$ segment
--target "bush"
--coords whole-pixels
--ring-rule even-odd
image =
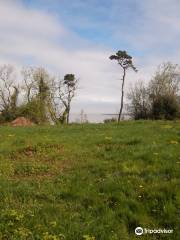
[[[164,95],[166,96],[160,96],[154,100],[154,102],[152,104],[152,118],[157,119],[164,119],[171,120],[175,119],[178,115],[178,108],[179,108],[177,100],[174,96],[168,96]]]
[[[145,86],[143,82],[140,82],[133,87],[129,93],[128,97],[130,101],[128,108],[129,113],[135,120],[140,119],[164,119],[171,120],[175,119],[180,116],[180,105],[179,86],[179,82],[180,70],[178,66],[170,63],[166,63],[159,66],[157,71],[147,87]]]
[[[14,120],[17,116],[17,113],[13,111],[9,110],[4,110],[0,112],[0,123],[10,122]]]
[[[117,122],[117,119],[115,118],[109,118],[111,119],[106,119],[105,118],[104,123],[113,123]]]
[[[17,113],[18,116],[25,117],[29,119],[33,122],[38,124],[47,122],[47,116],[45,116],[45,112],[41,110],[41,102],[37,99],[36,98],[25,104],[23,105],[18,108],[18,112]]]

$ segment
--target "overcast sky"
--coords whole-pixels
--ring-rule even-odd
[[[67,73],[74,73],[80,79],[78,95],[74,101],[72,112],[79,112],[83,109],[87,112],[100,112],[105,113],[118,111],[120,99],[120,70],[117,64],[113,61],[109,61],[109,56],[119,50],[127,50],[128,53],[133,56],[134,63],[138,69],[138,73],[129,72],[126,84],[126,92],[132,83],[140,79],[147,81],[150,79],[158,64],[169,61],[180,64],[180,0],[73,0],[69,1],[65,0],[0,0],[0,64],[11,63],[15,65],[19,68],[25,65],[38,66],[46,67],[49,71],[61,76]]]

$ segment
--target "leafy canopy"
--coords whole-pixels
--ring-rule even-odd
[[[111,55],[110,58],[112,60],[117,60],[119,65],[124,69],[127,70],[125,69],[131,68],[135,71],[137,72],[137,70],[135,66],[133,65],[132,61],[132,57],[129,55],[128,55],[126,51],[121,51],[119,50],[115,55]]]

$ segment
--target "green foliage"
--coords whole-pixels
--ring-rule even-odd
[[[134,65],[133,66],[132,57],[125,51],[118,51],[115,55],[111,55],[110,58],[110,60],[114,60],[118,61],[118,63],[122,68],[126,69],[131,68],[136,71],[137,71]]]
[[[69,87],[74,87],[75,83],[75,75],[73,74],[66,74],[64,77],[64,84],[68,86]]]
[[[31,120],[31,121],[35,123],[40,124],[48,122],[47,115],[46,117],[46,113],[42,108],[42,101],[38,98],[34,98],[29,102],[20,106],[17,110],[16,116],[22,116],[27,118]]]
[[[9,100],[10,98],[9,103],[9,104],[0,111],[0,123],[9,122],[13,120],[17,117],[18,113],[17,112],[18,107],[17,106],[17,100],[19,92],[18,88],[16,87],[14,87],[14,91],[11,96],[10,94]]]
[[[75,95],[76,90],[77,88],[78,80],[76,79],[74,74],[66,74],[64,77],[63,82],[61,79],[59,82],[59,96],[58,96],[61,101],[63,105],[64,110],[59,118],[59,122],[64,123],[62,124],[66,123],[69,124],[69,119],[71,106],[71,102]]]
[[[39,68],[34,72],[34,78],[38,88],[38,91],[37,96],[34,97],[36,103],[38,108],[39,123],[42,123],[47,122],[47,102],[49,99],[49,89],[50,91],[49,82],[49,76],[47,72],[43,69]]]
[[[134,119],[136,120],[141,119],[146,119],[150,118],[151,104],[149,100],[149,93],[148,89],[144,84],[142,81],[138,81],[134,86],[135,87],[131,88],[128,94],[128,99],[130,100],[130,104],[128,104],[127,108],[130,116]]]
[[[17,115],[16,112],[12,111],[8,109],[5,109],[1,111],[0,116],[0,123],[10,122],[11,121],[15,119]]]
[[[10,108],[12,112],[15,112],[17,107],[17,103],[19,91],[18,87],[13,87],[14,89],[14,91],[12,95],[11,96],[10,104]]]
[[[138,238],[134,233],[135,227],[140,226],[148,228],[170,228],[174,230],[174,234],[141,235],[140,239],[178,240],[180,236],[178,231],[179,223],[178,207],[180,202],[179,181],[180,147],[180,122],[156,121],[123,121],[119,124],[97,124],[73,125],[57,127],[36,127],[22,128],[0,127],[0,134],[0,239],[17,240],[40,240],[44,239],[59,240],[83,240],[87,239],[106,240],[134,240]]]
[[[105,118],[104,123],[113,123],[117,122],[117,119],[115,118],[111,118],[109,119],[110,118],[106,119]]]
[[[168,62],[159,66],[157,71],[151,80],[148,86],[146,86],[141,82],[137,83],[130,91],[128,97],[130,101],[128,108],[130,115],[135,119],[163,119],[172,120],[178,118],[180,115],[179,86],[179,82],[180,70],[178,65],[174,64]]]
[[[178,110],[179,112],[180,105],[178,105],[177,98],[175,96],[171,96],[167,95],[165,96],[160,96],[155,99],[152,104],[152,117],[155,119],[166,119],[171,120],[175,119],[178,115]]]
[[[13,70],[12,66],[6,65],[0,67],[0,123],[9,122],[20,116],[27,117],[36,123],[42,124],[43,123],[49,122],[50,115],[54,111],[52,102],[53,102],[51,89],[53,80],[45,69],[41,68],[31,68],[23,69],[22,73],[24,82],[17,86],[15,85],[15,81],[13,75]],[[22,103],[22,94],[21,97],[21,103],[18,104],[18,96],[21,89],[24,93],[24,100]]]

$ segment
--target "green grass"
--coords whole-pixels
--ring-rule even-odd
[[[180,239],[178,228],[180,224],[178,208],[180,201],[179,183],[180,149],[180,122],[146,121],[133,122],[129,121],[118,124],[103,124],[71,125],[67,127],[40,127],[22,128],[0,127],[0,239],[30,240],[34,239],[45,240],[119,240],[150,239]],[[150,229],[165,228],[174,230],[174,234],[160,234],[136,236],[133,230],[138,226],[145,227]]]

